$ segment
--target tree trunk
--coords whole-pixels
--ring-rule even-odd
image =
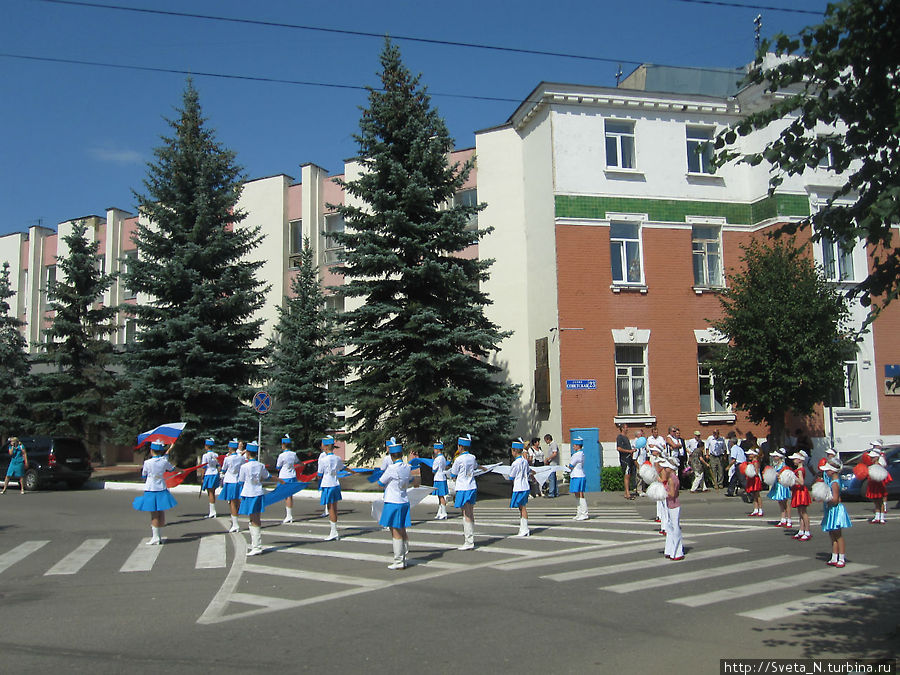
[[[785,436],[784,435],[786,425],[785,422],[785,410],[774,411],[768,418],[770,451],[784,447]]]

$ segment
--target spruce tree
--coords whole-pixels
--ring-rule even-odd
[[[24,324],[11,311],[10,299],[16,295],[11,288],[9,263],[4,261],[0,275],[0,440],[4,443],[10,435],[22,435],[28,427],[25,414],[25,403],[23,395],[25,379],[29,372],[29,363],[27,353],[27,341],[19,330]]]
[[[110,402],[117,389],[117,376],[113,370],[115,356],[109,336],[116,332],[116,307],[102,304],[103,295],[114,281],[114,276],[102,273],[97,265],[97,243],[86,236],[87,226],[80,220],[64,238],[69,254],[56,260],[60,276],[46,288],[49,308],[53,314],[49,327],[43,331],[44,341],[38,344],[28,393],[39,430],[47,434],[76,436],[92,444],[102,444],[104,432],[110,427],[109,416]]]
[[[219,439],[256,433],[256,424],[247,402],[252,396],[252,385],[259,382],[264,349],[258,345],[262,320],[253,317],[264,301],[264,289],[255,275],[262,263],[249,258],[261,239],[258,228],[241,226],[246,214],[237,207],[242,188],[241,168],[235,162],[235,153],[220,146],[202,115],[197,91],[188,80],[177,120],[167,120],[173,132],[155,152],[144,183],[146,195],[136,194],[142,218],[134,236],[139,258],[130,262],[125,283],[148,300],[133,307],[138,339],[124,354],[125,371],[131,386],[120,398],[120,421],[123,438],[165,422],[183,421],[188,424],[176,449],[179,459],[191,453],[195,440],[209,435]]]
[[[344,263],[336,269],[346,280],[339,290],[345,297],[361,299],[362,305],[341,315],[353,377],[346,386],[354,410],[347,422],[362,459],[381,455],[386,437],[395,436],[414,446],[426,446],[436,438],[455,439],[457,434],[471,433],[482,456],[503,452],[512,421],[510,411],[516,390],[501,380],[500,370],[489,361],[506,335],[483,314],[490,301],[478,286],[487,279],[491,261],[460,255],[491,230],[467,227],[482,206],[453,204],[454,195],[462,188],[473,165],[448,162],[454,141],[419,80],[402,64],[398,48],[387,41],[380,58],[382,89],[369,89],[368,107],[363,110],[357,142],[362,170],[360,178],[343,183],[350,198],[339,210],[348,228],[336,240],[346,248]]]
[[[301,255],[301,263],[291,286],[292,297],[286,298],[284,306],[278,308],[279,320],[270,343],[269,391],[275,400],[273,410],[266,419],[276,433],[290,433],[298,450],[317,446],[315,440],[339,424],[334,411],[343,405],[341,390],[333,386],[344,377],[339,353],[340,347],[337,340],[334,314],[327,310],[312,249],[306,239]]]

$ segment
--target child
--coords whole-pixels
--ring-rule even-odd
[[[407,488],[411,479],[411,469],[409,464],[402,461],[402,446],[396,443],[388,446],[388,451],[392,462],[377,481],[384,486],[384,506],[379,522],[380,526],[389,528],[391,532],[393,551],[393,563],[387,567],[393,570],[404,569],[407,563],[408,545],[407,529],[411,524],[409,499],[407,495]]]
[[[259,446],[255,443],[248,443],[245,452],[248,461],[240,467],[238,481],[243,484],[240,492],[241,500],[239,514],[249,516],[250,526],[251,546],[247,553],[248,557],[261,554],[263,550],[261,546],[261,514],[264,510],[262,481],[269,478],[269,473],[264,464],[258,461]]]
[[[276,461],[276,467],[279,471],[278,480],[282,483],[297,483],[296,464],[300,463],[297,454],[291,449],[292,441],[287,433],[281,440],[282,450]],[[294,497],[290,496],[285,499],[285,507],[286,515],[281,524],[289,524],[293,522],[293,515],[292,510]]]
[[[529,494],[529,479],[533,474],[527,459],[523,456],[524,446],[524,441],[520,438],[511,444],[511,451],[514,458],[510,470],[509,479],[513,481],[512,497],[510,503],[510,508],[518,508],[520,513],[520,526],[516,537],[528,537],[530,533],[528,525],[527,505]]]
[[[337,509],[337,503],[342,499],[339,479],[336,474],[344,467],[343,459],[333,453],[335,440],[331,435],[321,440],[322,455],[320,455],[318,466],[318,473],[321,496],[320,503],[327,509],[330,522],[330,532],[325,541],[339,540],[337,525],[338,518]]]
[[[244,455],[238,453],[238,442],[236,438],[228,443],[229,452],[223,461],[222,467],[224,472],[223,485],[218,498],[229,502],[232,526],[228,532],[239,532],[239,526],[237,518],[242,485],[239,481],[239,472],[241,467],[247,460]]]
[[[781,520],[775,525],[778,527],[791,527],[790,508],[789,499],[791,494],[789,488],[781,484],[778,480],[778,476],[782,471],[786,469],[784,461],[785,455],[785,449],[781,448],[770,455],[773,464],[774,478],[770,483],[771,488],[768,493],[767,497],[778,502],[781,513]]]
[[[667,513],[665,520],[666,525],[665,530],[666,534],[665,557],[672,561],[679,561],[684,559],[682,534],[680,524],[680,503],[679,499],[680,483],[677,474],[677,460],[669,458],[662,458],[658,464],[660,471],[660,481],[666,488],[667,497],[664,503]]]
[[[758,451],[754,449],[747,450],[748,463],[745,470],[746,482],[745,490],[748,496],[754,505],[754,511],[748,516],[753,517],[763,517],[763,512],[761,495],[762,485],[760,464]]]
[[[575,497],[577,506],[576,510],[576,514],[573,519],[577,521],[581,521],[589,519],[588,507],[584,493],[586,485],[586,480],[584,468],[583,438],[577,437],[572,439],[572,453],[569,466],[571,471],[570,478],[569,492]]]
[[[471,550],[475,549],[474,540],[474,506],[477,501],[477,486],[474,475],[477,468],[477,461],[470,452],[472,437],[468,434],[464,437],[458,438],[457,447],[457,455],[450,470],[450,475],[456,479],[455,488],[456,488],[454,506],[462,510],[464,535],[464,543],[457,550]]]
[[[215,492],[219,485],[219,471],[218,454],[214,451],[215,441],[211,438],[207,438],[205,442],[206,451],[201,458],[200,465],[205,467],[202,489],[206,491],[208,495],[209,505],[209,514],[204,518],[216,518],[217,516],[215,505]]]
[[[142,475],[146,480],[144,494],[134,499],[133,508],[139,511],[149,511],[151,515],[151,537],[147,545],[161,545],[163,541],[160,536],[160,530],[165,524],[165,511],[175,506],[177,502],[171,495],[166,486],[164,475],[166,471],[174,471],[175,467],[167,460],[165,446],[160,442],[155,441],[151,443],[151,457],[143,462]]]
[[[830,492],[830,499],[825,502],[825,510],[821,526],[824,532],[828,532],[832,542],[832,556],[827,564],[840,568],[845,567],[845,543],[842,533],[842,529],[852,527],[851,522],[844,506],[841,502],[838,475],[842,468],[842,464],[838,458],[832,458],[823,466],[825,483]]]
[[[872,500],[874,513],[873,517],[869,522],[873,524],[886,524],[885,502],[887,494],[887,485],[892,479],[886,468],[886,464],[880,444],[873,444],[871,448],[866,455],[869,459],[868,477],[866,489],[866,498]]]
[[[446,471],[447,467],[447,461],[443,453],[443,444],[441,440],[434,443],[434,456],[432,466],[434,491],[431,493],[438,497],[439,505],[435,519],[439,520],[443,520],[447,519],[446,504],[446,498],[448,491]]]
[[[791,489],[791,507],[796,508],[798,513],[800,523],[798,532],[792,538],[801,541],[807,541],[811,538],[810,521],[807,508],[811,501],[810,492],[805,483],[807,468],[805,464],[807,458],[803,452],[799,451],[789,457],[795,463],[794,473],[798,477]]]

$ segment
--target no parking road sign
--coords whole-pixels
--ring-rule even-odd
[[[272,404],[272,400],[269,394],[263,391],[256,393],[253,399],[253,408],[260,414],[266,414],[271,408]]]

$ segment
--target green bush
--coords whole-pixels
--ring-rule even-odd
[[[615,467],[603,467],[601,470],[601,491],[624,491],[624,475],[621,467]]]

